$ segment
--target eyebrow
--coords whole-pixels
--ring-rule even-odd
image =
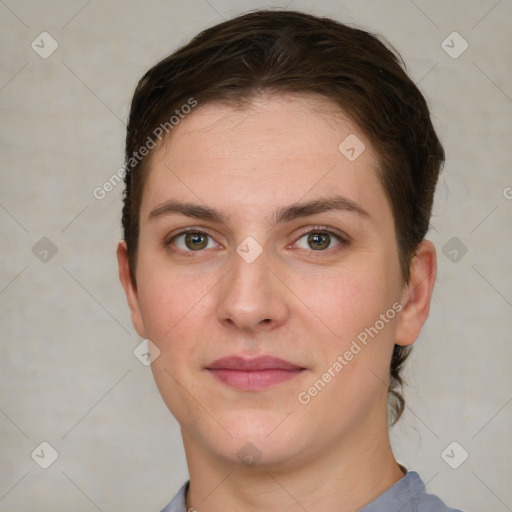
[[[273,225],[316,214],[333,211],[342,211],[356,214],[364,218],[370,218],[369,213],[353,201],[343,196],[334,196],[330,197],[322,198],[303,203],[297,203],[287,206],[278,208],[274,213],[272,221]],[[148,219],[152,219],[161,216],[177,214],[209,221],[226,224],[229,216],[222,212],[203,205],[173,200],[169,200],[155,207],[149,214]]]

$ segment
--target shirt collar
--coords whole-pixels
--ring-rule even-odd
[[[419,474],[413,471],[407,471],[407,469],[401,466],[406,472],[406,475],[386,491],[358,512],[381,512],[389,510],[394,510],[398,512],[414,512],[414,503],[417,496],[425,492],[425,486]],[[188,490],[190,481],[186,481],[182,486],[171,501],[161,512],[187,512],[186,503],[186,494]]]

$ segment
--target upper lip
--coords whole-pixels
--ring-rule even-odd
[[[302,370],[304,368],[282,359],[270,356],[261,356],[250,358],[239,356],[227,356],[219,359],[208,365],[205,369],[213,370],[226,369],[244,371],[255,371],[272,369],[293,370]]]

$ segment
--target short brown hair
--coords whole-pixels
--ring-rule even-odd
[[[187,44],[152,67],[138,83],[132,101],[127,130],[125,189],[122,222],[128,253],[132,278],[135,284],[140,208],[149,158],[133,159],[155,132],[156,127],[168,124],[169,116],[193,98],[200,106],[210,102],[221,102],[241,107],[248,104],[259,94],[290,94],[313,93],[321,95],[334,103],[357,124],[376,150],[379,160],[378,176],[384,188],[393,211],[401,271],[405,283],[409,280],[409,268],[416,249],[428,231],[435,188],[444,159],[444,151],[433,127],[425,98],[405,71],[405,66],[399,54],[370,33],[332,20],[294,11],[276,11],[260,10],[223,22],[200,33]],[[402,380],[400,370],[411,348],[395,345],[390,366],[389,398],[395,424],[406,406],[401,393]]]

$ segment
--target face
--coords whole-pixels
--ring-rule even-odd
[[[214,104],[199,107],[175,128],[171,138],[153,152],[140,211],[140,234],[135,287],[121,270],[136,330],[141,337],[150,339],[161,352],[151,365],[162,398],[181,426],[185,442],[215,456],[235,463],[251,453],[262,464],[291,465],[347,440],[362,437],[378,427],[386,428],[386,400],[390,360],[395,340],[401,337],[401,318],[406,288],[401,278],[392,210],[377,176],[378,156],[357,126],[325,100],[305,96],[261,98],[242,110]],[[126,268],[126,255],[121,247],[120,268]],[[350,135],[352,144],[340,145]]]

